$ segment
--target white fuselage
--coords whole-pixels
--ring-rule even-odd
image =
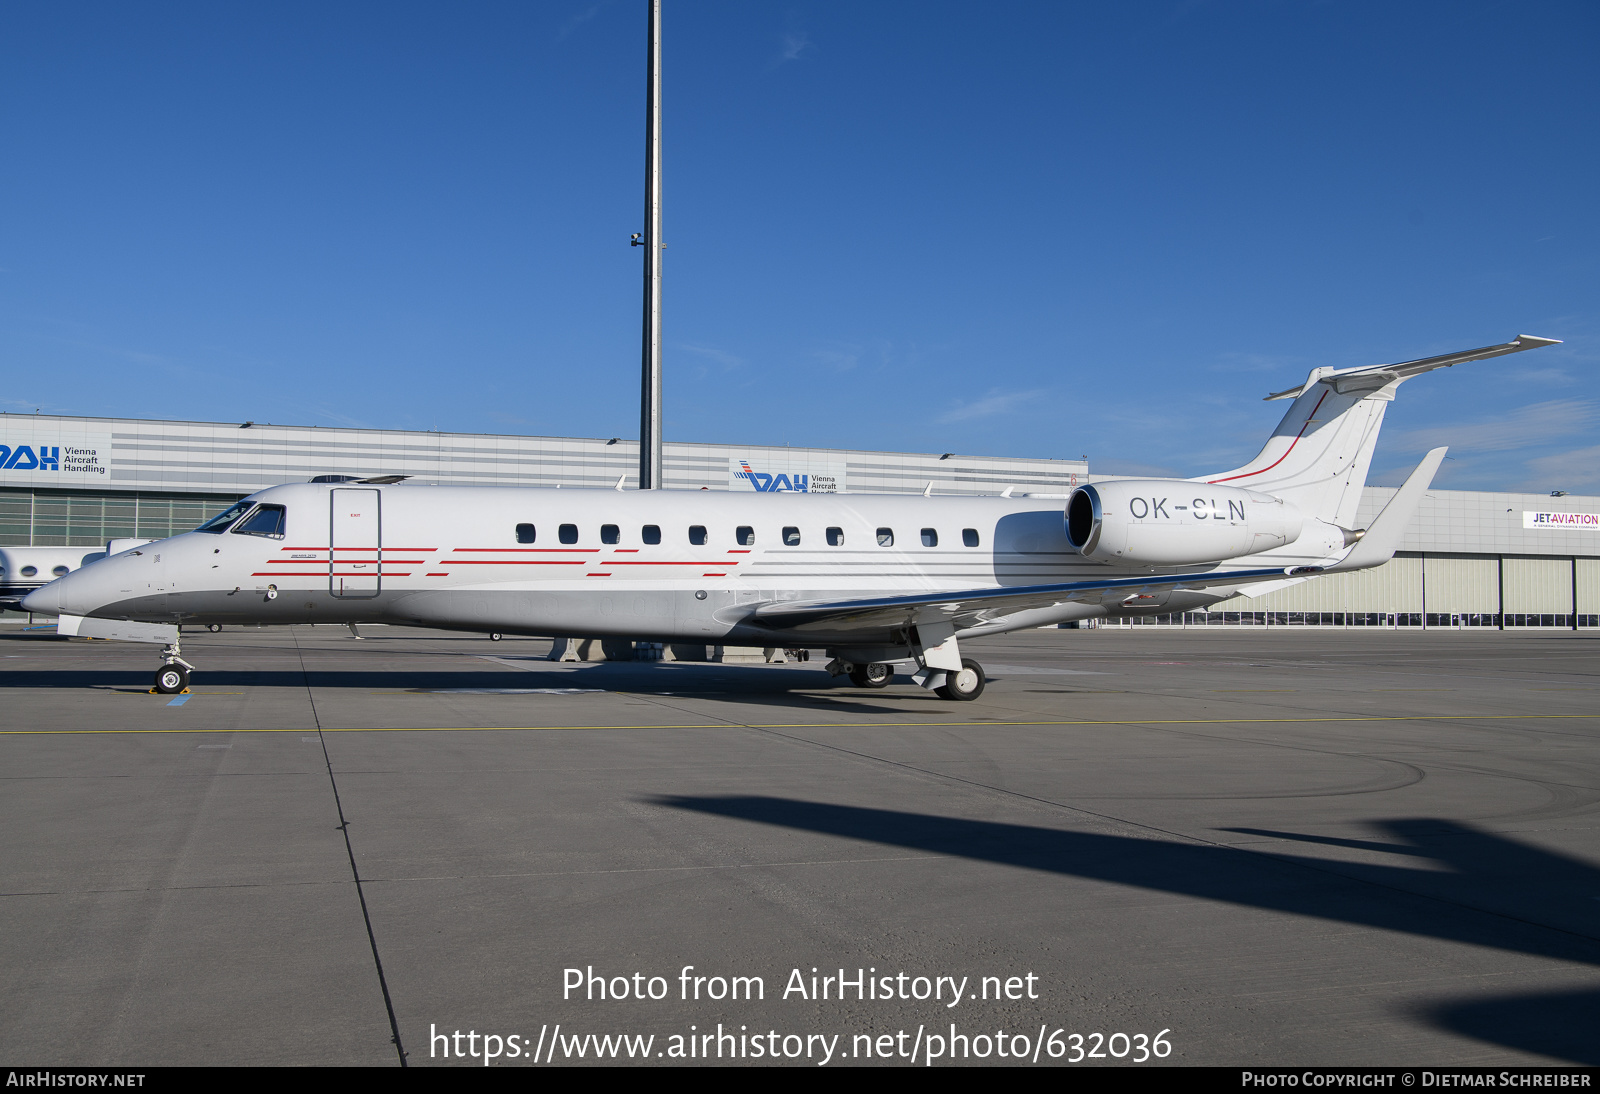
[[[1163,571],[1083,559],[1065,538],[1061,501],[1032,498],[798,494],[296,484],[261,490],[252,500],[284,509],[280,535],[192,531],[99,561],[35,595],[29,607],[77,615],[153,622],[222,623],[382,622],[525,634],[611,636],[662,641],[763,641],[747,618],[757,605],[1039,585]],[[1215,602],[1226,592],[1176,592],[1136,599],[1119,590],[1093,602],[1078,601],[1017,612],[961,633],[989,633],[1105,614],[1180,610]],[[858,630],[808,633],[810,645],[860,644]],[[1270,562],[1291,566],[1303,556],[1277,551]]]

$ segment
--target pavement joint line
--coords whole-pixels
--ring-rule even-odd
[[[491,880],[530,877],[560,877],[667,872],[696,872],[808,866],[872,864],[907,861],[941,861],[952,856],[928,853],[916,855],[871,857],[824,860],[762,861],[704,865],[689,865],[654,867],[622,867],[590,870],[536,871],[453,875],[427,875],[403,877],[362,877],[362,884]],[[224,882],[167,886],[137,886],[110,888],[0,892],[0,898],[68,896],[122,893],[326,886],[354,886],[353,878],[303,881]]]
[[[940,728],[975,728],[1045,726],[1072,726],[1347,723],[1368,722],[1555,720],[1600,720],[1600,714],[1520,715],[1486,715],[1468,713],[1444,715],[1184,719],[1146,719],[1128,718],[1095,720],[980,721],[776,723],[770,724],[727,722],[688,724],[410,727],[322,727],[321,733],[478,732],[513,732],[587,730],[721,729]],[[249,729],[113,729],[74,730],[56,729],[0,730],[0,736],[29,735],[166,734],[177,733],[303,733],[312,731],[304,727],[295,729],[271,728]]]
[[[323,733],[321,718],[316,709],[316,700],[297,635],[291,630],[309,707],[317,731],[336,810],[340,823],[339,827],[346,849],[354,886],[375,966],[378,983],[387,1014],[391,1031],[391,1041],[397,1053],[399,1066],[403,1069],[407,1067],[407,1057],[378,947],[370,914],[349,831],[349,822],[344,812],[335,773]]]

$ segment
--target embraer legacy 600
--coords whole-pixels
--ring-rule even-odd
[[[1390,559],[1446,451],[1431,450],[1368,529],[1354,528],[1357,506],[1387,404],[1405,380],[1434,369],[1553,344],[1552,339],[1523,336],[1505,344],[1397,364],[1311,371],[1305,383],[1268,397],[1294,401],[1258,456],[1240,468],[1194,479],[1125,479],[1082,485],[1062,505],[1046,498],[588,490],[396,485],[392,479],[282,485],[262,490],[190,533],[135,547],[84,567],[25,596],[25,610],[60,616],[60,633],[165,643],[157,691],[182,691],[192,667],[179,657],[181,624],[383,623],[476,631],[827,650],[830,671],[866,688],[884,686],[899,666],[949,700],[973,700],[985,686],[982,668],[958,648],[965,638],[1086,618],[1194,610],[1227,598],[1243,588],[1377,566]]]

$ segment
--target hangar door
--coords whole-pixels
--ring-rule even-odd
[[[335,597],[354,598],[370,598],[379,595],[381,583],[381,491],[374,489],[337,488],[330,491],[331,507],[330,552],[330,591]]]

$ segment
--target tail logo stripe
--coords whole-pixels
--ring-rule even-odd
[[[1309,427],[1315,420],[1316,413],[1329,392],[1325,389],[1302,428],[1283,455],[1276,461],[1267,467],[1254,471],[1215,480],[1208,480],[1208,484],[1213,485],[1261,474],[1274,468],[1283,462],[1288,456]]]

